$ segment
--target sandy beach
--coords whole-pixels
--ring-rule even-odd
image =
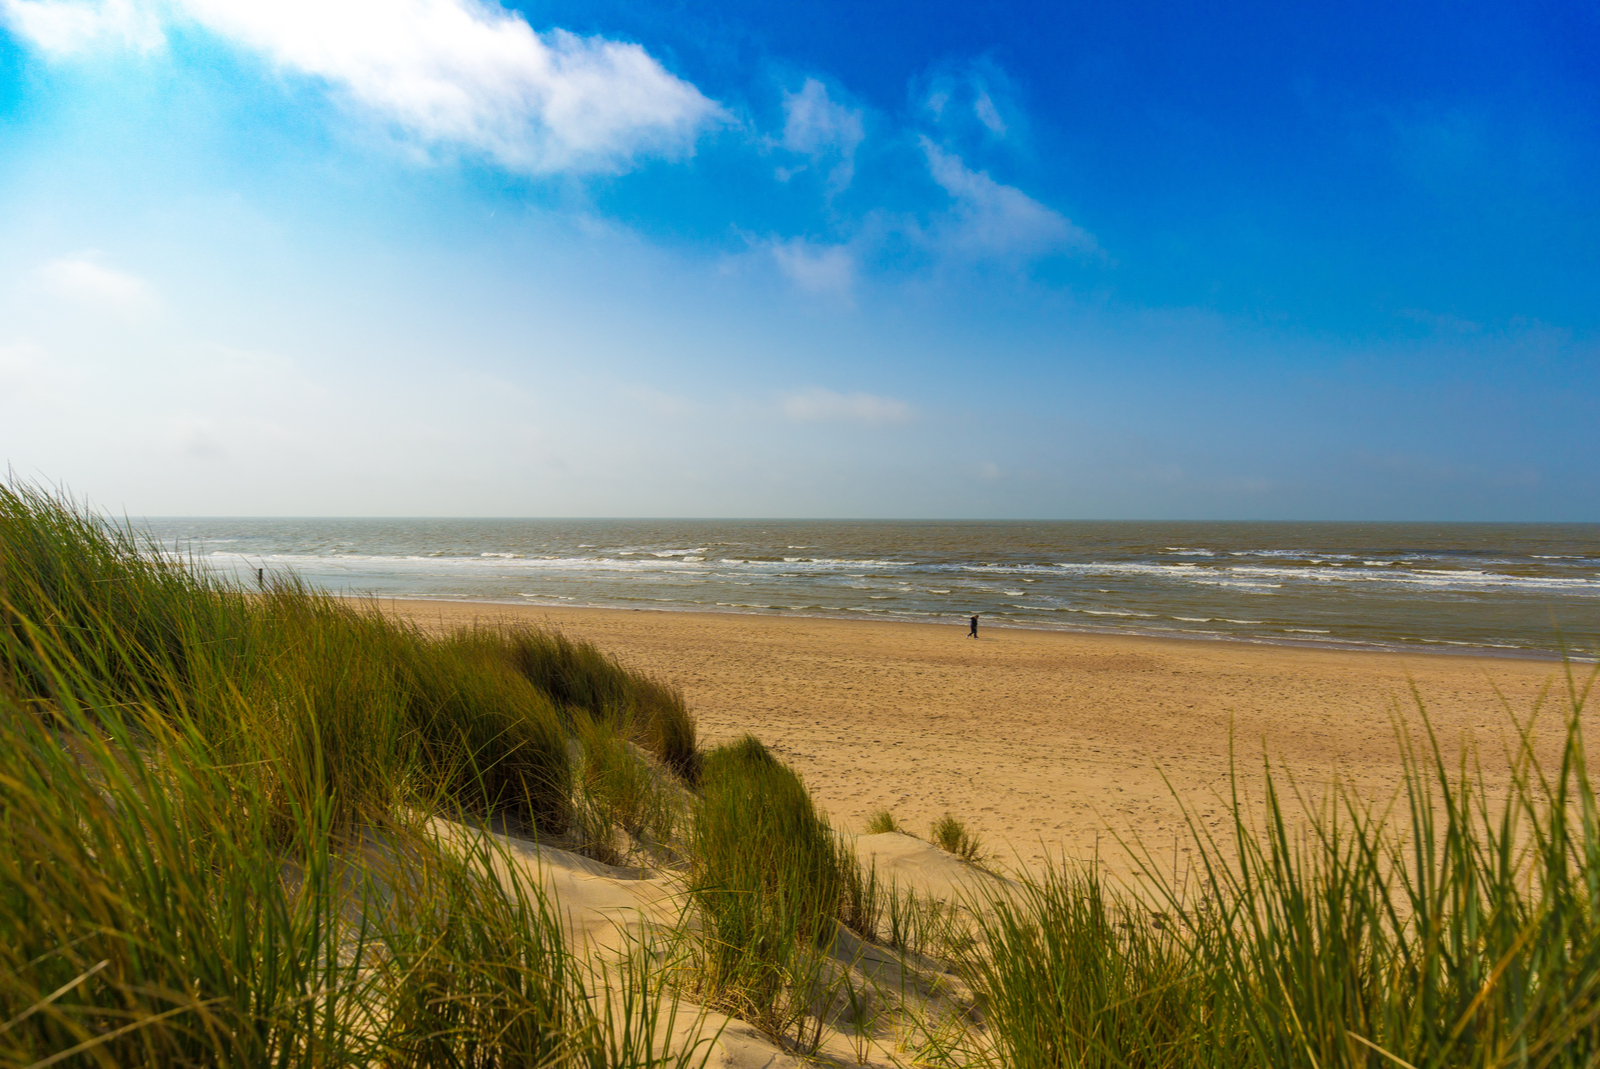
[[[1178,795],[1210,826],[1221,827],[1232,737],[1245,784],[1256,784],[1263,753],[1312,789],[1336,770],[1373,798],[1386,797],[1400,781],[1394,713],[1417,725],[1414,685],[1443,743],[1452,750],[1474,739],[1488,769],[1497,769],[1512,728],[1498,697],[1526,716],[1543,686],[1566,686],[1558,662],[1456,655],[1416,655],[991,628],[972,641],[963,626],[710,613],[567,609],[453,602],[384,600],[381,608],[430,628],[506,623],[548,627],[597,644],[623,661],[681,686],[709,743],[753,732],[794,766],[838,826],[859,832],[872,813],[885,808],[918,833],[947,810],[968,822],[1004,863],[1029,865],[1048,855],[1103,856],[1119,869],[1126,865],[1108,832],[1139,837],[1158,856],[1183,866]],[[1546,738],[1560,729],[1559,703],[1541,724]]]

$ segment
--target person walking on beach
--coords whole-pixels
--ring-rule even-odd
[[[970,626],[969,637],[975,639],[978,637],[978,628],[979,616],[975,614],[970,617]]]

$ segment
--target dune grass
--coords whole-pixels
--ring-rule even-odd
[[[784,1038],[809,1015],[820,1019],[840,977],[828,962],[842,924],[868,939],[875,937],[880,907],[876,870],[862,868],[853,848],[819,814],[798,776],[751,735],[706,753],[689,843],[691,870],[689,890],[705,928],[699,982],[702,995]]]
[[[478,1065],[557,1060],[601,1066],[619,1025],[582,963],[573,957],[540,890],[511,871],[491,878],[490,841],[450,850],[418,822],[352,828],[331,796],[273,791],[272,777],[216,761],[209,741],[183,720],[93,701],[94,683],[54,664],[48,716],[36,704],[0,697],[0,751],[6,754],[0,801],[0,1065],[29,1065],[56,1058],[83,1065]],[[257,750],[268,769],[291,770],[305,740],[284,737]],[[648,1044],[635,1024],[629,1059],[649,1064]]]
[[[680,692],[552,632],[474,630],[436,638],[283,576],[245,592],[58,497],[15,485],[0,488],[0,1066],[168,1066],[693,1066],[705,1045],[666,1042],[684,990],[809,1051],[830,1019],[847,1021],[859,1062],[882,1016],[913,1015],[905,998],[889,1010],[834,952],[849,940],[959,969],[977,998],[916,1026],[915,1065],[1069,1066],[1550,1067],[1600,1064],[1600,819],[1584,751],[1585,684],[1565,693],[1566,743],[1553,767],[1539,764],[1525,724],[1506,793],[1466,758],[1452,766],[1429,734],[1407,748],[1399,795],[1379,805],[1344,786],[1313,803],[1268,768],[1263,820],[1253,825],[1238,797],[1226,842],[1191,824],[1196,884],[1159,883],[1136,897],[1088,865],[1065,865],[954,904],[881,882],[819,813],[798,776],[751,736],[702,755]],[[574,956],[540,887],[499,852],[489,822],[621,861],[628,844],[667,848],[682,863],[688,909],[667,962],[642,943],[614,965]],[[978,838],[947,814],[932,839],[957,856],[980,859]],[[885,812],[873,830],[900,830]]]
[[[1393,804],[1378,805],[1341,785],[1319,804],[1283,789],[1281,776],[1267,770],[1263,826],[1247,824],[1237,795],[1231,849],[1195,829],[1192,838],[1207,895],[1195,898],[1170,881],[1159,882],[1155,907],[1109,889],[1094,868],[1058,866],[1016,898],[992,897],[979,909],[986,949],[968,962],[1006,1066],[1040,1066],[1589,1066],[1600,1060],[1600,813],[1587,772],[1582,730],[1587,687],[1573,682],[1566,696],[1566,733],[1557,768],[1540,767],[1524,723],[1509,790],[1497,800],[1470,754],[1451,767],[1421,713],[1425,741],[1418,747],[1401,731],[1406,777]]]
[[[867,822],[867,834],[877,834],[894,833],[909,834],[888,809],[881,809],[873,814]]]
[[[445,843],[431,819],[497,816],[553,835],[570,823],[574,785],[564,715],[573,693],[550,694],[523,671],[517,635],[470,632],[437,640],[281,577],[248,595],[61,500],[25,487],[0,490],[0,1065],[351,1065],[654,1064],[660,1061],[662,1002],[625,991],[621,1003],[568,948],[539,888],[495,857],[494,841],[471,828]],[[621,669],[606,661],[597,672],[611,681]]]
[[[507,637],[509,657],[527,679],[561,705],[587,711],[594,720],[607,723],[651,753],[690,784],[699,777],[699,753],[695,725],[678,688],[627,669],[592,644],[574,641],[559,633],[526,628]]]
[[[784,1036],[811,1010],[812,990],[824,967],[824,952],[835,936],[844,888],[837,841],[796,776],[752,736],[707,752],[702,765],[700,798],[693,816],[689,847],[693,868],[688,889],[705,925],[700,984],[709,1000],[759,1024],[778,1036]]]
[[[966,861],[975,863],[982,860],[983,855],[981,838],[970,832],[962,821],[947,812],[930,826],[930,839],[946,851]]]
[[[651,766],[623,729],[607,720],[581,713],[576,719],[575,732],[581,751],[578,774],[577,807],[588,854],[613,865],[627,862],[628,844],[637,844],[647,854],[665,859],[676,851],[685,792],[671,783],[670,778]]]

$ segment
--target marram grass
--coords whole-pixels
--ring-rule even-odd
[[[692,1066],[705,1060],[706,1044],[672,1025],[685,992],[747,1019],[793,1049],[815,1050],[827,1022],[848,1021],[856,1061],[868,1060],[873,1027],[917,1037],[897,1048],[901,1064],[1010,1066],[1566,1067],[1600,1064],[1600,820],[1583,750],[1585,686],[1565,692],[1566,743],[1554,765],[1540,766],[1525,732],[1508,789],[1492,795],[1475,764],[1450,765],[1431,742],[1407,750],[1399,795],[1380,806],[1344,788],[1311,806],[1268,769],[1263,822],[1238,821],[1224,843],[1192,825],[1201,888],[1162,885],[1138,898],[1108,884],[1094,867],[1065,865],[954,904],[881,883],[817,810],[799,778],[752,737],[702,755],[682,695],[582,643],[540,631],[471,631],[435,638],[284,577],[245,592],[58,497],[16,485],[0,488],[0,1066]],[[688,894],[683,927],[611,964],[574,956],[540,887],[519,878],[481,829],[485,820],[620,858],[630,842],[680,864]],[[901,996],[863,985],[842,950],[866,942],[900,961]],[[950,986],[922,969],[956,969],[975,996],[944,1015],[918,1009],[914,992]],[[933,834],[954,852],[978,852],[953,819]]]
[[[248,595],[53,497],[14,486],[0,489],[0,1066],[652,1065],[662,1062],[663,993],[615,992],[569,951],[543,894],[508,865],[490,866],[494,840],[471,831],[443,843],[428,817],[498,816],[553,834],[570,821],[573,782],[562,706],[521,669],[519,655],[548,636],[469,633],[436,640],[282,578]],[[701,1048],[693,1044],[665,1059],[675,1066]]]
[[[798,777],[751,735],[707,753],[701,771],[701,796],[693,816],[689,847],[692,863],[689,891],[703,921],[700,997],[758,1023],[779,1037],[802,1024],[825,972],[825,953],[835,937],[846,890],[839,842],[815,808]]]
[[[1571,680],[1565,699],[1566,731],[1556,767],[1542,767],[1534,757],[1530,727],[1523,723],[1509,787],[1494,798],[1480,769],[1466,757],[1452,768],[1428,728],[1421,748],[1401,737],[1406,773],[1397,798],[1382,807],[1341,785],[1319,806],[1281,790],[1282,777],[1267,769],[1264,819],[1259,830],[1237,816],[1229,850],[1191,824],[1204,896],[1163,882],[1154,908],[1113,892],[1093,867],[1057,866],[1013,897],[991,896],[979,908],[984,948],[967,962],[1002,1061],[1007,1066],[1342,1067],[1571,1067],[1600,1065],[1600,819],[1582,745],[1586,685]]]

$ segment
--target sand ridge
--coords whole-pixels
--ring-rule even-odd
[[[1030,867],[1047,856],[1115,856],[1110,834],[1133,835],[1178,867],[1186,854],[1175,790],[1211,828],[1223,829],[1231,736],[1248,784],[1266,752],[1311,787],[1336,770],[1376,798],[1400,782],[1392,712],[1403,707],[1415,724],[1414,685],[1447,747],[1472,737],[1492,767],[1511,732],[1496,691],[1520,714],[1526,714],[1545,685],[1563,686],[1560,663],[1474,656],[1384,653],[985,627],[969,640],[964,619],[941,625],[736,614],[580,609],[456,602],[382,600],[380,608],[429,628],[505,623],[543,626],[594,642],[629,665],[681,685],[708,743],[753,732],[799,771],[819,804],[844,828],[860,832],[871,813],[885,808],[919,834],[946,810],[967,821],[1005,861]],[[1559,710],[1542,717],[1543,738],[1560,731]]]

